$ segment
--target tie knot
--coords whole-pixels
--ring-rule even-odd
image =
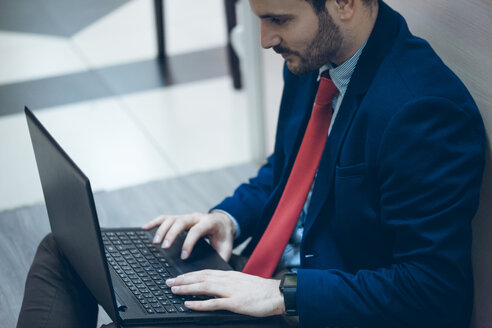
[[[338,90],[333,82],[330,78],[324,77],[322,75],[319,85],[316,97],[315,103],[320,106],[324,106],[329,105],[331,109],[331,104],[335,95],[337,94]]]

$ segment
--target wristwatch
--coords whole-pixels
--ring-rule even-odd
[[[297,280],[297,274],[289,272],[290,273],[285,273],[282,279],[279,287],[284,297],[284,302],[286,311],[286,315],[291,315],[293,316],[298,315],[297,308],[296,300]]]

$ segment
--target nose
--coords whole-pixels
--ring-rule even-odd
[[[281,39],[280,37],[274,29],[270,27],[266,24],[262,22],[260,27],[261,31],[261,45],[264,49],[268,49],[275,46],[279,45],[281,43]]]

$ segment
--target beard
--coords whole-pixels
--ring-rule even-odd
[[[303,53],[283,47],[281,45],[273,47],[274,51],[281,54],[292,55],[298,57],[298,64],[296,65],[287,61],[287,65],[290,71],[295,74],[298,75],[313,71],[334,60],[338,52],[343,41],[343,37],[338,26],[334,22],[328,11],[324,11],[318,14],[318,30],[314,38]]]

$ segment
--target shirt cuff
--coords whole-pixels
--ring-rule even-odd
[[[228,216],[232,221],[235,226],[236,230],[235,231],[234,239],[237,239],[240,235],[240,227],[237,221],[232,215],[227,212],[223,210],[217,209],[215,209],[211,211],[211,213],[216,212],[222,213]]]

